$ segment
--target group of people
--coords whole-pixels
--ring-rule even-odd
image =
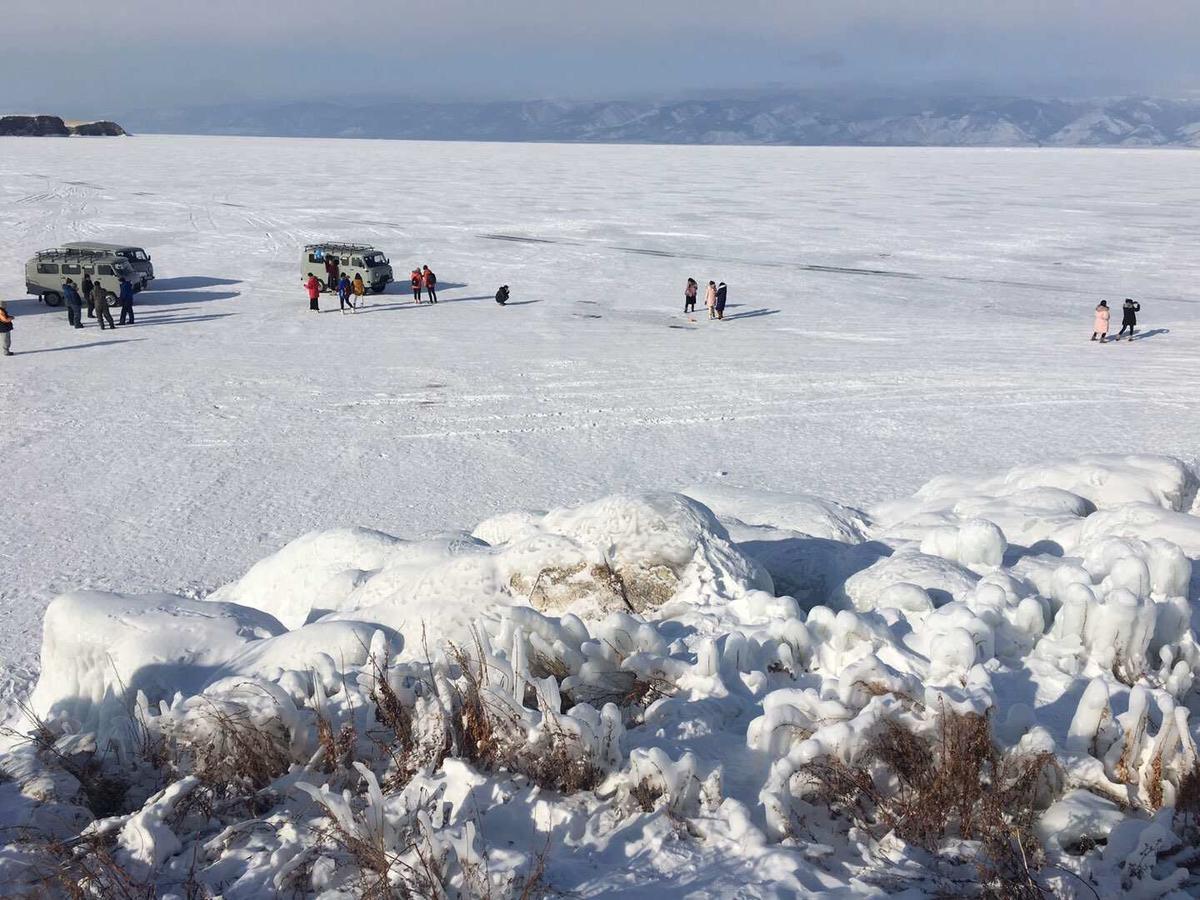
[[[422,288],[427,292],[429,302],[438,303],[436,292],[437,278],[427,265],[414,269],[410,272],[410,285],[413,292],[414,299],[418,304],[422,302]]]
[[[1133,340],[1137,319],[1136,314],[1141,310],[1140,303],[1132,299],[1126,298],[1122,307],[1122,327],[1114,339],[1119,342],[1128,329],[1128,342]],[[1095,310],[1092,336],[1091,340],[1106,344],[1110,320],[1110,309],[1106,300],[1102,300]]]
[[[328,286],[330,290],[337,293],[341,310],[356,309],[365,293],[365,284],[360,274],[356,273],[354,279],[350,279],[346,273],[339,273]],[[319,312],[319,299],[322,288],[321,282],[317,279],[316,275],[309,272],[305,284],[310,310]]]
[[[366,291],[366,286],[361,273],[356,273],[352,280],[347,273],[341,271],[337,257],[327,257],[325,261],[326,277],[325,287],[338,295],[339,307],[342,311],[357,309]],[[418,303],[422,303],[422,290],[426,293],[430,302],[438,303],[436,291],[437,276],[426,264],[411,271],[410,282],[413,292],[414,300]],[[309,311],[320,311],[319,298],[323,288],[322,283],[313,272],[309,272],[305,281],[305,286],[309,301]]]
[[[62,284],[62,294],[70,327],[82,328],[83,307],[86,302],[88,318],[96,318],[101,329],[115,329],[117,325],[136,324],[133,309],[134,290],[132,283],[123,276],[119,278],[116,299],[120,309],[119,323],[114,323],[109,307],[109,294],[98,279],[94,280],[85,272],[81,284],[77,286],[73,279],[67,277]]]
[[[727,297],[727,285],[722,281],[718,283],[710,280],[705,291],[705,305],[709,312],[709,319],[723,320]],[[697,300],[698,290],[698,284],[695,279],[688,277],[685,289],[685,314],[694,312]]]

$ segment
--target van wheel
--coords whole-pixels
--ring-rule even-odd
[[[63,301],[62,295],[56,292],[50,291],[41,293],[41,299],[47,306],[56,307],[62,305]]]
[[[379,294],[384,292],[386,288],[386,285],[382,285],[376,286],[373,285],[370,289],[373,294]]]
[[[116,295],[112,292],[105,291],[104,296],[104,304],[110,309],[115,308],[118,304]]]

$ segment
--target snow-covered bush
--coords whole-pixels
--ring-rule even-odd
[[[305,535],[204,600],[73,591],[53,601],[47,613],[40,679],[23,722],[0,740],[0,825],[13,843],[0,847],[0,893],[203,897],[520,896],[538,888],[589,895],[658,878],[722,894],[760,883],[780,895],[933,893],[1180,898],[1200,892],[1200,767],[1197,681],[1195,476],[1178,462],[1158,458],[1094,456],[977,479],[944,478],[866,515],[816,498],[704,486],[695,492],[719,512],[681,494],[622,495],[567,509],[495,516],[473,530],[410,541],[356,528]]]

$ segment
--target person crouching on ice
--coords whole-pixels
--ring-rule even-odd
[[[1102,300],[1095,310],[1094,319],[1094,330],[1090,340],[1095,341],[1098,335],[1100,343],[1105,343],[1110,319],[1110,311],[1106,300]]]
[[[508,302],[509,296],[509,287],[506,285],[502,285],[496,293],[495,298],[496,303],[502,306]]]
[[[1127,328],[1129,332],[1129,341],[1132,341],[1134,334],[1137,321],[1136,313],[1140,311],[1140,304],[1130,298],[1126,298],[1122,308],[1122,326],[1115,339],[1116,341],[1120,341]]]
[[[310,272],[307,277],[305,285],[309,299],[309,307],[310,311],[319,311],[319,298],[321,287],[320,283],[315,275]]]

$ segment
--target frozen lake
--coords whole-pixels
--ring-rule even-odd
[[[1200,156],[1184,151],[854,149],[483,145],[150,136],[124,140],[0,139],[0,293],[17,319],[13,358],[0,360],[0,451],[6,478],[0,497],[0,694],[10,702],[35,672],[42,608],[55,593],[73,587],[201,592],[231,578],[301,532],[353,522],[406,536],[469,526],[495,511],[569,503],[624,489],[677,489],[700,481],[813,493],[860,505],[910,491],[938,472],[976,472],[1083,451],[1157,452],[1197,459]],[[64,315],[23,297],[22,263],[35,250],[83,237],[141,244],[152,252],[161,281],[140,299],[137,326],[110,333],[68,331]],[[415,308],[400,285],[356,315],[310,314],[299,281],[299,246],[323,238],[373,242],[390,255],[398,277],[426,262],[440,275],[442,304]],[[1093,306],[1139,297],[1144,339],[1107,348],[1088,343]],[[723,324],[680,315],[687,276],[729,282],[731,307]],[[490,299],[500,282],[512,285],[514,304],[501,310]]]

